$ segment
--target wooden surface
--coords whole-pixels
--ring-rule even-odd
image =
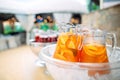
[[[30,48],[28,47],[30,46],[23,46],[16,48],[7,50],[5,51],[0,52],[0,80],[53,80],[50,76],[45,74],[44,72],[44,68],[42,68],[36,65],[35,62],[37,58],[32,52]]]

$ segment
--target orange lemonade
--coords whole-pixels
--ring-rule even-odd
[[[78,62],[79,60],[79,58],[77,56],[77,52],[78,44],[82,43],[80,42],[81,40],[80,41],[81,37],[79,37],[76,35],[70,32],[67,33],[63,33],[59,36],[56,49],[54,54],[54,58],[56,58],[62,60],[74,62]]]
[[[84,45],[80,54],[80,62],[89,63],[104,63],[108,62],[108,60],[106,48],[104,45],[93,43],[95,44],[90,44]],[[96,73],[99,73],[100,75],[105,74],[107,74],[111,71],[109,70],[89,70],[88,72],[89,76],[95,76]],[[110,66],[106,65],[108,66],[94,67],[94,69],[97,68],[107,68]]]
[[[88,44],[84,45],[82,49],[81,54],[80,62],[89,63],[103,63],[108,62],[108,60],[106,48],[105,46],[100,44],[94,43],[92,44]]]

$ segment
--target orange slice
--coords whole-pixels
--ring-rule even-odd
[[[64,33],[59,36],[59,37],[61,44],[65,44],[68,38],[68,35]]]
[[[54,53],[54,58],[66,61],[68,60],[63,56],[58,53],[56,53],[55,55]]]
[[[99,55],[106,54],[106,50],[105,46],[101,45],[87,44],[89,45],[84,45],[83,48],[84,52],[89,55],[91,56],[95,56]]]
[[[106,47],[104,45],[98,44],[94,43],[96,44],[90,44],[84,45],[81,53],[81,60],[79,61],[84,62],[98,63],[108,62],[108,57],[107,56]]]
[[[75,62],[75,58],[72,51],[68,50],[65,50],[63,55],[67,60],[68,61]]]
[[[66,45],[67,47],[72,49],[76,49],[76,47],[73,41],[69,40],[65,43],[68,43]]]

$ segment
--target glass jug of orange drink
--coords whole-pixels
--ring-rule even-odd
[[[80,54],[80,62],[85,63],[108,63],[109,61],[108,57],[109,58],[113,53],[114,55],[114,52],[116,44],[116,39],[115,34],[111,33],[106,33],[106,32],[99,29],[91,29],[89,30],[84,33],[84,37],[82,47],[79,54]],[[102,71],[97,70],[99,71],[97,71],[89,70],[88,73],[90,76],[93,76],[97,73],[102,74],[106,74],[110,73],[110,70]],[[111,43],[113,50],[109,55],[107,52],[107,44],[110,43]],[[106,68],[110,66],[108,65],[106,66],[100,66]]]
[[[54,58],[66,61],[74,62],[78,62],[79,60],[79,58],[77,52],[78,45],[82,44],[81,43],[81,36],[78,36],[76,32],[76,27],[72,25],[68,24],[66,25],[64,25],[63,28],[63,32],[61,32],[58,38],[56,49],[54,54]]]
[[[83,43],[80,55],[80,62],[89,63],[103,63],[108,62],[108,56],[112,55],[114,51],[115,47],[116,39],[115,34],[111,33],[106,33],[106,32],[99,29],[90,29],[92,30],[88,30],[84,35],[84,38],[82,43]],[[113,48],[113,50],[110,55],[107,54],[107,50],[106,47],[107,41],[109,38],[109,43],[110,41]]]

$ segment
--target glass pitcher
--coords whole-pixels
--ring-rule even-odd
[[[86,31],[82,33],[84,37],[82,44],[82,47],[80,51],[81,51],[80,56],[80,62],[89,63],[87,62],[92,63],[103,63],[108,62],[108,57],[109,57],[113,54],[114,54],[115,49],[116,45],[116,39],[115,34],[111,33],[106,33],[106,32],[99,29],[92,29],[88,30],[83,30]],[[107,43],[111,43],[112,49],[111,53],[109,54],[107,54],[107,51],[106,46],[109,44]]]
[[[77,36],[76,29],[76,27],[70,24],[63,24],[62,26],[61,24],[61,29],[59,30],[62,30],[60,34],[59,33],[59,38],[58,39],[56,49],[54,54],[54,58],[55,58],[66,61],[74,62],[78,62],[77,53],[77,47],[79,42],[80,44],[80,40],[81,40],[79,36]]]
[[[112,53],[113,55],[115,50],[116,44],[116,39],[115,34],[111,33],[106,33],[106,32],[99,29],[91,29],[85,28],[81,31],[82,33],[81,34],[83,37],[82,46],[80,46],[77,54],[81,55],[79,57],[79,62],[84,63],[107,63],[111,60],[109,60],[110,56],[112,56]],[[101,70],[103,71],[95,70],[88,70],[88,75],[90,76],[94,76],[94,78],[96,73],[97,75],[97,73],[101,75],[105,74],[109,74],[110,72],[110,70]],[[111,40],[111,42],[112,50],[110,54],[107,53],[107,48],[108,42],[109,44]],[[109,68],[110,66],[108,65],[106,66],[102,66],[98,68]],[[97,68],[99,67],[95,67],[91,69]],[[107,41],[108,40],[110,41]]]

